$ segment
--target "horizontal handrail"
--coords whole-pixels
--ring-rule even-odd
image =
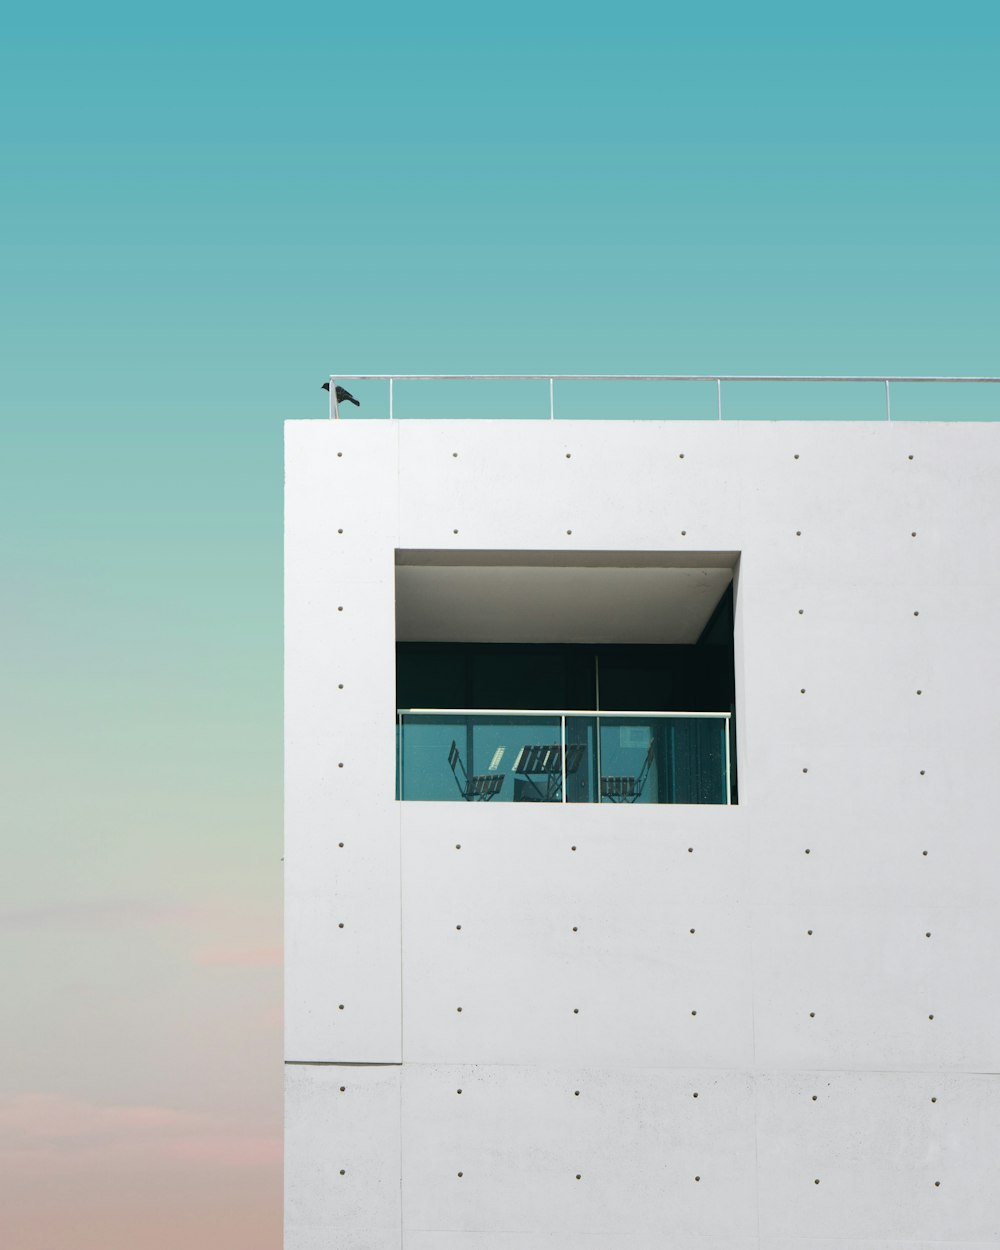
[[[716,389],[717,420],[723,421],[722,383],[855,383],[878,384],[884,387],[885,419],[891,421],[891,384],[925,383],[936,384],[994,384],[1000,382],[1000,376],[912,375],[737,375],[715,374],[688,375],[620,374],[402,374],[378,373],[356,374],[343,373],[329,376],[329,418],[340,419],[337,381],[388,381],[388,414],[390,421],[394,416],[394,384],[399,381],[415,382],[482,381],[504,382],[513,381],[547,382],[549,393],[549,420],[555,420],[554,382],[652,382],[663,383],[680,382],[713,383]]]
[[[732,382],[855,382],[880,383],[890,382],[949,383],[999,383],[1000,376],[832,375],[726,375],[722,374],[696,375],[589,374],[401,374],[397,373],[359,374],[339,373],[331,376],[331,380],[420,381],[636,381],[670,382],[675,381]]]
[[[397,710],[397,716],[414,715],[478,716],[562,717],[641,718],[719,718],[730,719],[732,714],[728,712],[703,712],[681,711],[651,712],[619,711],[605,709],[591,710],[486,709],[480,708],[470,709],[409,708]]]

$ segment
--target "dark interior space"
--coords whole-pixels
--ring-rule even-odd
[[[734,702],[733,601],[730,587],[695,645],[514,644],[435,642],[397,642],[397,707],[402,708],[661,711],[733,711]]]

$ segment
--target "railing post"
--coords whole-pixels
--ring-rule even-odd
[[[554,382],[552,378],[549,378],[549,388],[550,410],[550,420],[554,420]]]
[[[561,715],[561,761],[562,783],[562,803],[566,803],[567,772],[566,763],[566,715]]]
[[[721,422],[722,418],[721,383],[721,379],[717,379],[717,404],[718,420]]]
[[[594,708],[596,713],[595,720],[595,751],[597,804],[602,803],[601,782],[601,760],[600,711],[601,706],[600,685],[600,674],[599,657],[595,652],[595,699]]]
[[[888,379],[885,379],[885,386],[886,414],[887,421],[891,421],[890,396],[890,383]]]
[[[600,716],[595,716],[595,746],[597,802],[599,805],[602,801],[601,745],[601,733]],[[599,700],[597,710],[599,710]]]
[[[389,377],[389,419],[393,420],[393,378]]]
[[[330,404],[330,413],[331,419],[339,420],[339,406],[336,395],[336,385],[335,378],[331,375],[329,388]]]

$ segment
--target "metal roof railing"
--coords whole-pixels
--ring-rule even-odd
[[[347,381],[386,381],[389,389],[389,419],[393,419],[393,388],[395,382],[503,381],[526,381],[549,382],[549,420],[555,420],[554,386],[556,382],[702,382],[716,384],[717,420],[723,420],[722,397],[722,383],[876,383],[884,385],[886,421],[892,421],[890,387],[894,383],[949,384],[1000,384],[999,376],[817,375],[723,375],[571,374],[401,374],[376,373],[356,374],[339,373],[329,378],[330,419],[339,419],[339,408],[336,395],[336,383]]]

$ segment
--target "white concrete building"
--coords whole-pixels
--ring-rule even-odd
[[[970,423],[358,421],[290,421],[286,425],[287,1250],[780,1250],[1000,1246],[1000,843],[997,812],[1000,425]]]

